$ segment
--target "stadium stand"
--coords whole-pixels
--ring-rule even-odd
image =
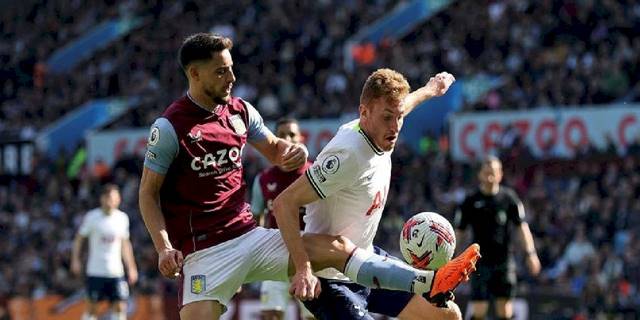
[[[599,104],[621,99],[638,99],[638,63],[633,53],[640,51],[640,40],[634,36],[640,29],[637,5],[630,1],[546,2],[538,6],[528,1],[458,1],[397,43],[387,43],[378,48],[378,58],[371,66],[360,68],[352,75],[341,68],[343,42],[348,34],[378,17],[392,5],[392,1],[380,1],[378,5],[363,11],[364,1],[354,1],[333,12],[331,0],[280,6],[278,0],[258,5],[243,13],[232,9],[236,2],[224,1],[213,7],[197,1],[169,6],[160,1],[140,3],[134,1],[118,4],[96,1],[74,5],[56,1],[30,8],[15,6],[4,15],[3,28],[14,43],[13,48],[6,44],[2,49],[3,71],[11,73],[3,85],[3,110],[12,121],[3,124],[21,128],[28,126],[41,127],[90,98],[143,93],[155,96],[150,108],[142,108],[152,113],[158,105],[181,93],[183,82],[172,59],[182,37],[196,30],[210,29],[233,34],[237,44],[236,60],[239,65],[250,59],[255,68],[237,68],[239,78],[246,80],[235,89],[264,110],[265,117],[274,119],[286,113],[302,117],[328,117],[353,110],[355,99],[347,94],[373,67],[381,65],[391,66],[405,73],[414,85],[419,84],[424,73],[433,70],[449,69],[459,77],[486,74],[506,77],[505,84],[466,109],[531,108],[544,106]],[[66,76],[49,75],[40,65],[53,50],[77,36],[89,23],[118,15],[119,9],[150,18],[149,24],[101,52]],[[154,116],[141,114],[142,119],[134,120],[137,125]],[[291,17],[288,24],[277,24],[283,16]],[[48,107],[43,110],[36,108],[46,99]],[[271,41],[272,34],[279,34],[278,41]],[[566,79],[558,85],[553,79]],[[37,48],[25,45],[38,42]],[[483,33],[487,28],[497,32]]]
[[[389,46],[383,58],[384,65],[392,65],[405,74],[415,83],[421,80],[424,70],[449,70],[459,78],[478,74],[482,74],[504,77],[506,83],[498,89],[490,92],[479,102],[465,106],[467,110],[521,109],[539,107],[600,104],[622,99],[638,99],[638,82],[640,75],[640,65],[635,53],[640,52],[640,41],[636,35],[640,30],[638,4],[633,1],[457,1],[449,8],[428,21],[400,42]]]

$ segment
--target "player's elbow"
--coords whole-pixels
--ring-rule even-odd
[[[273,203],[273,213],[277,221],[279,222],[286,218],[288,212],[290,212],[290,207],[289,205],[291,201],[288,201],[286,195],[283,193],[276,197],[276,198]]]

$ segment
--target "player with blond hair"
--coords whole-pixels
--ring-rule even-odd
[[[437,308],[426,301],[419,295],[403,292],[377,289],[399,287],[401,278],[411,279],[415,273],[403,267],[401,263],[384,266],[390,261],[386,254],[373,246],[373,242],[388,194],[391,172],[391,155],[399,136],[405,116],[419,104],[433,97],[444,95],[455,79],[451,74],[444,72],[432,77],[424,87],[410,93],[409,84],[402,74],[390,69],[379,69],[370,75],[366,81],[360,97],[359,118],[341,126],[336,135],[319,154],[314,164],[306,172],[306,176],[298,179],[275,200],[274,209],[280,228],[296,268],[296,273],[292,280],[291,291],[300,296],[310,298],[308,292],[321,282],[323,290],[317,298],[306,301],[305,305],[320,319],[371,319],[367,310],[404,319],[421,319],[425,317],[436,319],[458,319],[461,312],[453,302],[448,303],[450,308]],[[351,240],[356,246],[343,269],[327,268],[313,274],[307,249],[300,234],[300,226],[296,219],[297,207],[307,205],[305,234],[319,233],[341,235]],[[425,281],[413,282],[411,292],[421,292],[415,287],[425,285],[431,286],[441,273],[469,273],[479,255],[477,245],[472,245],[468,250],[435,273],[426,272],[419,276]],[[440,293],[435,287],[423,291],[430,291],[429,297],[433,298]],[[383,279],[385,274],[399,275],[394,279]],[[367,286],[378,288],[370,290]]]

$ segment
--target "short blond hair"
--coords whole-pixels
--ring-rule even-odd
[[[411,89],[406,78],[400,73],[391,69],[383,68],[375,71],[368,77],[364,85],[360,98],[360,104],[366,105],[374,99],[384,98],[386,100],[392,102],[398,102],[404,99]]]

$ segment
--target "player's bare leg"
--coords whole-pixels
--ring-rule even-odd
[[[486,316],[488,311],[489,305],[488,301],[482,300],[475,300],[477,301],[472,301],[470,307],[472,310],[472,319],[484,319]]]
[[[448,301],[448,308],[439,308],[432,304],[422,297],[418,295],[414,295],[413,297],[397,317],[398,319],[403,320],[435,319],[452,320],[461,320],[462,318],[461,312],[458,306],[452,301]]]
[[[207,319],[218,320],[222,313],[223,308],[221,304],[217,301],[211,300],[205,301],[198,301],[190,303],[182,307],[180,311],[180,316],[181,320],[192,320]]]
[[[500,319],[511,319],[513,315],[513,304],[511,299],[501,298],[496,298],[495,306],[496,310],[496,316]]]
[[[97,319],[97,303],[94,302],[90,300],[86,300],[87,307],[83,315],[82,316],[82,320],[93,320]]]
[[[315,270],[319,270],[332,267],[342,271],[350,255],[357,247],[346,237],[320,234],[304,234],[303,237],[305,248],[309,255],[313,269]],[[295,269],[291,260],[289,262],[289,275],[293,275]]]
[[[374,254],[358,248],[347,237],[318,234],[303,234],[304,244],[314,270],[319,270],[331,267],[339,270],[349,276],[353,281],[365,286],[419,293],[425,293],[431,291],[431,296],[455,289],[463,281],[468,280],[468,275],[475,270],[475,263],[480,256],[478,244],[473,244],[459,256],[455,258],[441,268],[439,272],[435,274],[431,271],[415,269],[401,262]],[[289,274],[293,275],[295,271],[292,260],[289,260]]]
[[[113,302],[111,305],[111,310],[112,316],[110,319],[122,320],[126,320],[127,301],[117,301],[117,302]]]

